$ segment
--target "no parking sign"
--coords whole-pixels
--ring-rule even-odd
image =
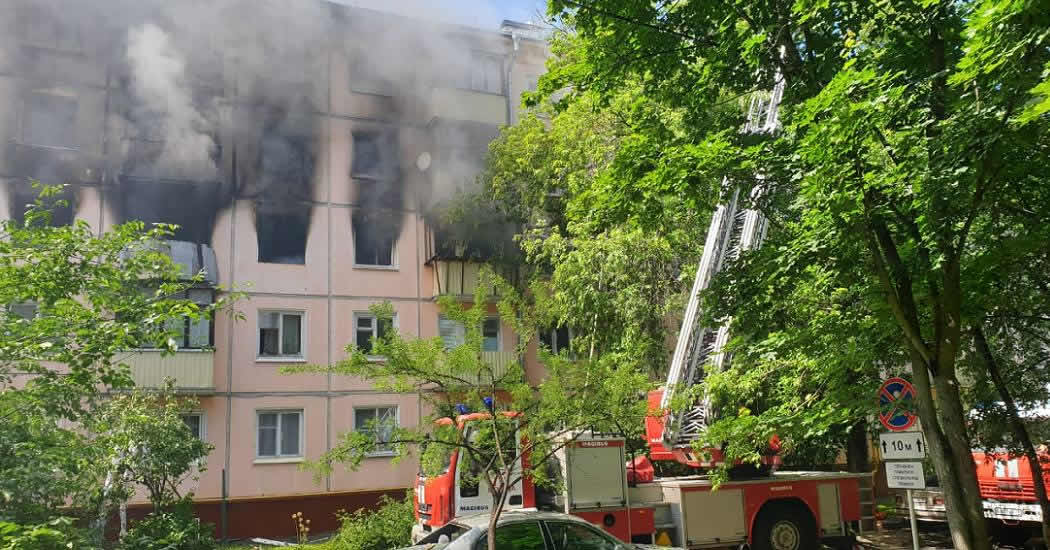
[[[883,426],[890,431],[905,431],[914,425],[917,417],[913,412],[916,395],[915,389],[910,382],[898,377],[886,379],[879,391],[880,411],[879,419]]]

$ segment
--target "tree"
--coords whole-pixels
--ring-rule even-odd
[[[379,445],[393,447],[399,459],[420,445],[425,447],[420,456],[423,469],[429,476],[443,472],[451,452],[458,452],[463,483],[473,483],[488,490],[493,500],[488,540],[490,550],[495,550],[494,527],[507,501],[509,490],[527,477],[540,486],[554,486],[557,482],[547,473],[548,459],[581,430],[593,428],[611,431],[628,425],[641,428],[645,410],[637,391],[648,386],[645,377],[632,368],[617,368],[604,361],[570,360],[567,355],[540,354],[547,371],[545,379],[534,387],[526,381],[521,363],[501,364],[487,361],[483,353],[482,327],[490,303],[495,300],[501,321],[518,336],[516,355],[521,358],[536,330],[537,310],[504,281],[485,268],[481,275],[471,304],[463,304],[446,295],[438,300],[445,317],[464,326],[464,343],[448,350],[441,338],[423,339],[405,338],[393,328],[372,343],[371,353],[350,345],[347,359],[331,366],[286,368],[285,372],[321,371],[366,378],[386,392],[419,392],[440,416],[454,414],[456,404],[480,412],[470,424],[470,434],[461,433],[452,422],[410,429],[376,422],[370,429],[342,434],[338,442],[312,466],[320,477],[340,462],[352,469]],[[380,322],[389,322],[392,312],[388,303],[372,308]],[[369,360],[378,354],[383,361]]]
[[[172,353],[176,341],[167,320],[213,315],[234,295],[206,308],[179,297],[200,276],[187,278],[154,244],[170,236],[172,227],[160,226],[147,230],[141,222],[124,223],[98,235],[82,220],[68,226],[52,226],[49,212],[62,188],[41,186],[41,198],[28,208],[24,221],[0,220],[0,367],[0,420],[6,429],[0,431],[0,519],[17,524],[43,524],[69,514],[90,514],[105,502],[104,483],[110,464],[105,435],[93,430],[99,421],[118,410],[106,404],[114,392],[134,386],[122,353],[140,347],[156,347]],[[164,444],[173,446],[194,439],[186,429]],[[154,416],[143,417],[138,432],[147,436],[157,425],[147,425]],[[131,397],[118,397],[119,404]]]
[[[799,269],[779,273],[802,285],[830,270],[860,283],[862,303],[878,321],[892,323],[910,362],[932,460],[943,483],[956,549],[988,548],[956,366],[965,346],[964,335],[985,312],[987,276],[1007,262],[998,251],[1010,250],[1010,262],[1021,262],[1037,253],[1039,237],[1009,229],[1044,215],[1047,119],[1044,115],[1020,116],[1048,61],[1047,13],[1038,3],[983,0],[897,4],[822,1],[643,3],[620,0],[590,1],[550,0],[550,12],[580,37],[581,52],[555,65],[541,84],[543,94],[570,87],[569,100],[585,92],[612,96],[625,81],[640,81],[647,98],[682,109],[694,148],[722,147],[737,165],[725,171],[733,187],[764,189],[755,204],[772,219],[792,221],[769,231],[787,231],[782,251]],[[758,135],[741,135],[743,115],[718,118],[715,106],[772,86],[778,78],[786,81],[779,116],[783,131]],[[674,187],[659,179],[642,177],[609,190],[606,201],[622,210],[622,218],[644,223],[631,197],[710,194],[710,188]],[[665,150],[661,158],[673,158],[682,148]]]

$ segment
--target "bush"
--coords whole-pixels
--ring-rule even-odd
[[[61,517],[45,523],[30,525],[26,525],[9,522],[0,522],[0,550],[87,550],[93,547],[88,543],[83,531],[75,527],[72,518]]]
[[[386,550],[410,545],[411,530],[415,520],[412,505],[411,492],[399,501],[384,495],[380,501],[380,507],[375,510],[360,509],[350,514],[338,514],[342,524],[338,532],[325,546],[326,550]]]
[[[182,500],[169,510],[151,513],[145,518],[132,524],[118,546],[118,550],[213,550],[218,547],[214,538],[212,525],[201,522],[193,515],[190,500]]]

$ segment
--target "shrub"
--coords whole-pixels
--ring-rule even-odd
[[[411,493],[400,500],[395,500],[384,495],[380,501],[380,507],[375,510],[360,509],[350,514],[338,514],[342,524],[338,532],[326,545],[326,550],[386,550],[410,545],[411,530],[414,522]]]
[[[213,525],[202,523],[192,514],[191,504],[189,500],[184,499],[168,510],[152,513],[143,519],[132,524],[125,536],[121,538],[118,550],[213,550],[218,547],[213,535]]]
[[[60,517],[45,523],[29,525],[0,521],[0,549],[5,550],[87,550],[94,548],[88,543],[83,531],[74,526],[72,518]]]

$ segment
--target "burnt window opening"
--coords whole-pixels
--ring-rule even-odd
[[[310,205],[301,205],[297,208],[283,207],[279,209],[263,205],[257,205],[255,213],[258,245],[258,261],[262,263],[289,264],[305,265],[306,244],[310,218]]]
[[[388,132],[372,131],[353,131],[352,136],[352,153],[351,176],[355,178],[386,179],[395,178],[397,174],[397,143],[393,134]]]
[[[41,199],[39,189],[32,187],[28,182],[14,185],[9,196],[9,217],[19,225],[25,225],[27,210],[40,198],[46,211],[32,219],[32,226],[42,226],[59,227],[73,225],[77,193],[72,187],[66,186],[56,195]]]
[[[221,185],[217,182],[161,181],[151,179],[123,177],[118,198],[124,221],[139,220],[149,225],[160,223],[177,225],[169,239],[210,245],[213,226],[220,204]]]
[[[542,345],[553,354],[561,354],[563,351],[569,353],[571,358],[571,341],[573,333],[569,327],[565,326],[557,326],[557,327],[545,329],[539,332],[539,336],[540,344]]]
[[[273,202],[283,202],[287,200],[298,200],[305,201],[312,200],[311,185],[313,177],[314,163],[311,147],[311,140],[305,136],[287,133],[283,127],[273,127],[265,130],[259,144],[254,193],[258,198]]]
[[[392,224],[392,217],[400,214],[396,212],[389,212],[380,214],[355,211],[352,218],[352,228],[354,247],[354,261],[355,265],[394,267],[395,247],[397,236],[396,225]]]
[[[77,147],[76,138],[77,99],[71,97],[41,93],[32,93],[26,100],[21,139],[24,144],[36,146],[73,149]]]

